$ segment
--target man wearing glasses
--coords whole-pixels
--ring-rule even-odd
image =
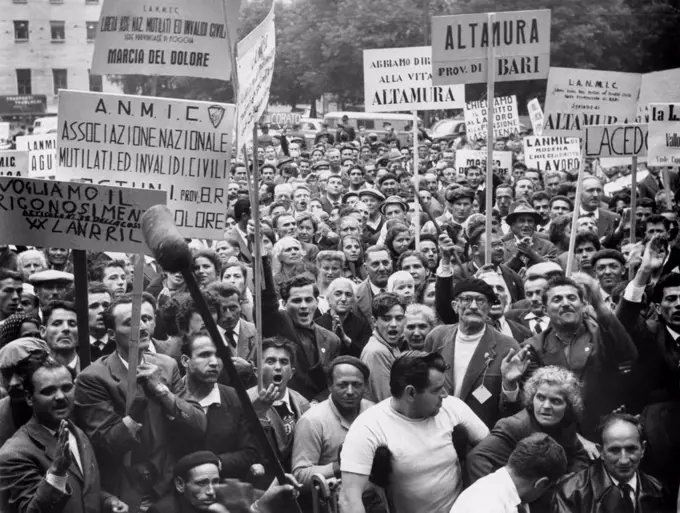
[[[514,339],[488,327],[486,322],[491,304],[498,300],[491,286],[478,278],[466,278],[456,283],[453,290],[452,308],[457,314],[459,321],[458,325],[440,325],[429,333],[425,342],[425,351],[440,353],[449,367],[445,374],[447,392],[465,402],[480,419],[490,428],[502,417],[511,413],[509,403],[516,403],[519,395],[518,383],[528,364],[528,349],[519,349],[519,344]]]

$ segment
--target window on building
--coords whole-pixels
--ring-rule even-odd
[[[21,21],[14,21],[15,41],[28,41],[29,37],[29,21],[19,20]]]
[[[94,21],[94,22],[90,21],[92,22],[86,22],[86,26],[87,40],[89,42],[94,42],[96,37],[98,22]]]
[[[30,69],[16,69],[17,81],[17,94],[32,94],[31,71]]]
[[[53,69],[54,94],[57,95],[60,89],[68,89],[67,76],[67,69]]]
[[[89,91],[94,92],[103,92],[103,80],[101,75],[97,75],[89,74]]]
[[[49,0],[49,3],[52,4],[63,4],[63,0]]]
[[[51,38],[52,42],[63,42],[65,39],[65,21],[50,21],[51,31]]]

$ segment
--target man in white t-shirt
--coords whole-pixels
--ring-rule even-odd
[[[452,441],[454,428],[463,429],[470,444],[475,445],[488,435],[489,430],[464,402],[454,397],[447,397],[444,374],[447,365],[439,354],[410,351],[399,356],[392,366],[390,378],[391,397],[362,413],[353,423],[346,437],[341,455],[342,487],[340,494],[341,511],[349,513],[366,513],[362,501],[362,493],[368,483],[377,449],[385,447],[390,454],[389,475],[373,476],[388,482],[386,490],[392,513],[448,513],[463,486],[459,459]]]

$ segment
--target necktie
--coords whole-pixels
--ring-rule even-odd
[[[236,348],[237,344],[236,344],[233,331],[226,331],[225,334],[225,336],[230,345],[234,348]]]
[[[101,339],[97,339],[95,342],[95,346],[99,351],[103,351],[106,345]]]
[[[658,186],[661,191],[662,189],[663,191],[664,187],[661,176],[660,175],[656,177],[657,179]]]
[[[502,328],[501,325],[500,320],[495,320],[493,324],[494,328],[499,331],[502,332]]]
[[[635,513],[635,505],[632,498],[633,492],[634,494],[632,487],[626,483],[622,483],[618,485],[618,487],[621,494],[622,506],[620,511],[623,513]]]
[[[536,318],[535,321],[534,331],[536,334],[540,334],[543,330],[540,324],[540,322],[538,318]]]

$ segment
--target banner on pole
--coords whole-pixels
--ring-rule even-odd
[[[529,115],[532,125],[534,135],[539,136],[543,135],[544,118],[544,114],[538,99],[534,98],[528,102],[527,106]]]
[[[655,166],[676,166],[680,165],[680,103],[653,103],[649,105],[650,111],[650,116],[648,142],[648,165]]]
[[[222,239],[226,228],[227,178],[229,174],[235,109],[233,105],[185,100],[126,95],[119,95],[62,90],[60,96],[58,134],[58,176],[62,179],[84,179],[93,183],[145,189],[159,189],[168,191],[167,204],[181,233],[187,237]]]
[[[514,96],[498,97],[494,97],[493,120],[493,125],[494,138],[504,138],[520,132],[520,124],[517,103],[517,98]],[[469,102],[465,105],[465,113],[464,111],[467,138],[471,140],[486,140],[488,127],[488,104],[486,99],[481,101]]]
[[[484,150],[457,150],[455,154],[455,164],[457,175],[460,176],[465,175],[467,168],[474,166],[486,171],[487,161],[487,152]],[[494,169],[500,176],[505,177],[509,176],[512,169],[512,151],[493,151]]]
[[[550,71],[546,93],[544,134],[559,136],[580,136],[580,132],[587,126],[592,125],[614,124],[632,122],[635,116],[641,78],[640,74],[593,70],[552,67]]]
[[[680,74],[680,68],[676,69],[647,73],[642,75],[640,91],[637,108],[637,116],[636,121],[639,123],[649,123],[650,120],[649,103],[680,102]]]
[[[524,138],[524,147],[525,163],[528,168],[535,169],[542,171],[572,171],[580,169],[580,139],[572,137],[546,136],[529,136]]]
[[[15,177],[28,177],[28,151],[0,151],[0,176]]]
[[[92,61],[91,72],[98,75],[116,74],[121,75],[138,74],[142,75],[185,76],[225,80],[231,80],[231,56],[228,50],[227,27],[225,21],[229,19],[229,28],[232,40],[236,37],[240,4],[240,0],[202,0],[198,3],[185,0],[166,0],[160,7],[136,0],[105,0],[101,10]]]
[[[73,249],[93,251],[105,251],[115,247],[117,251],[131,253],[150,253],[141,231],[141,217],[146,209],[156,204],[165,204],[166,195],[164,191],[134,189],[68,182],[11,177],[0,177],[0,206],[3,212],[3,222],[0,226],[0,242],[4,244],[32,245],[50,247],[67,247]]]
[[[549,9],[541,10],[497,12],[492,27],[488,27],[488,13],[481,13],[432,17],[432,73],[434,85],[478,83],[486,82],[489,75],[487,65],[487,51],[490,45],[494,46],[495,62],[488,64],[494,66],[495,82],[501,82],[543,79],[547,77],[550,64],[550,32],[551,15]]]
[[[264,20],[238,44],[238,74],[239,80],[237,110],[238,114],[238,137],[239,145],[243,145],[252,138],[253,129],[255,125],[264,114],[268,104],[275,60],[275,54],[276,48],[274,2],[270,11]]]
[[[465,108],[465,85],[455,85],[433,86],[431,58],[433,48],[429,46],[363,50],[364,81],[364,100],[366,112],[395,112],[419,110],[454,109]]]
[[[20,136],[16,138],[16,149],[20,151],[28,151],[28,177],[35,178],[47,178],[55,176],[57,168],[57,145],[56,134],[47,134]]]
[[[645,157],[648,153],[648,126],[644,124],[600,125],[586,127],[585,157],[615,158],[628,157]]]

